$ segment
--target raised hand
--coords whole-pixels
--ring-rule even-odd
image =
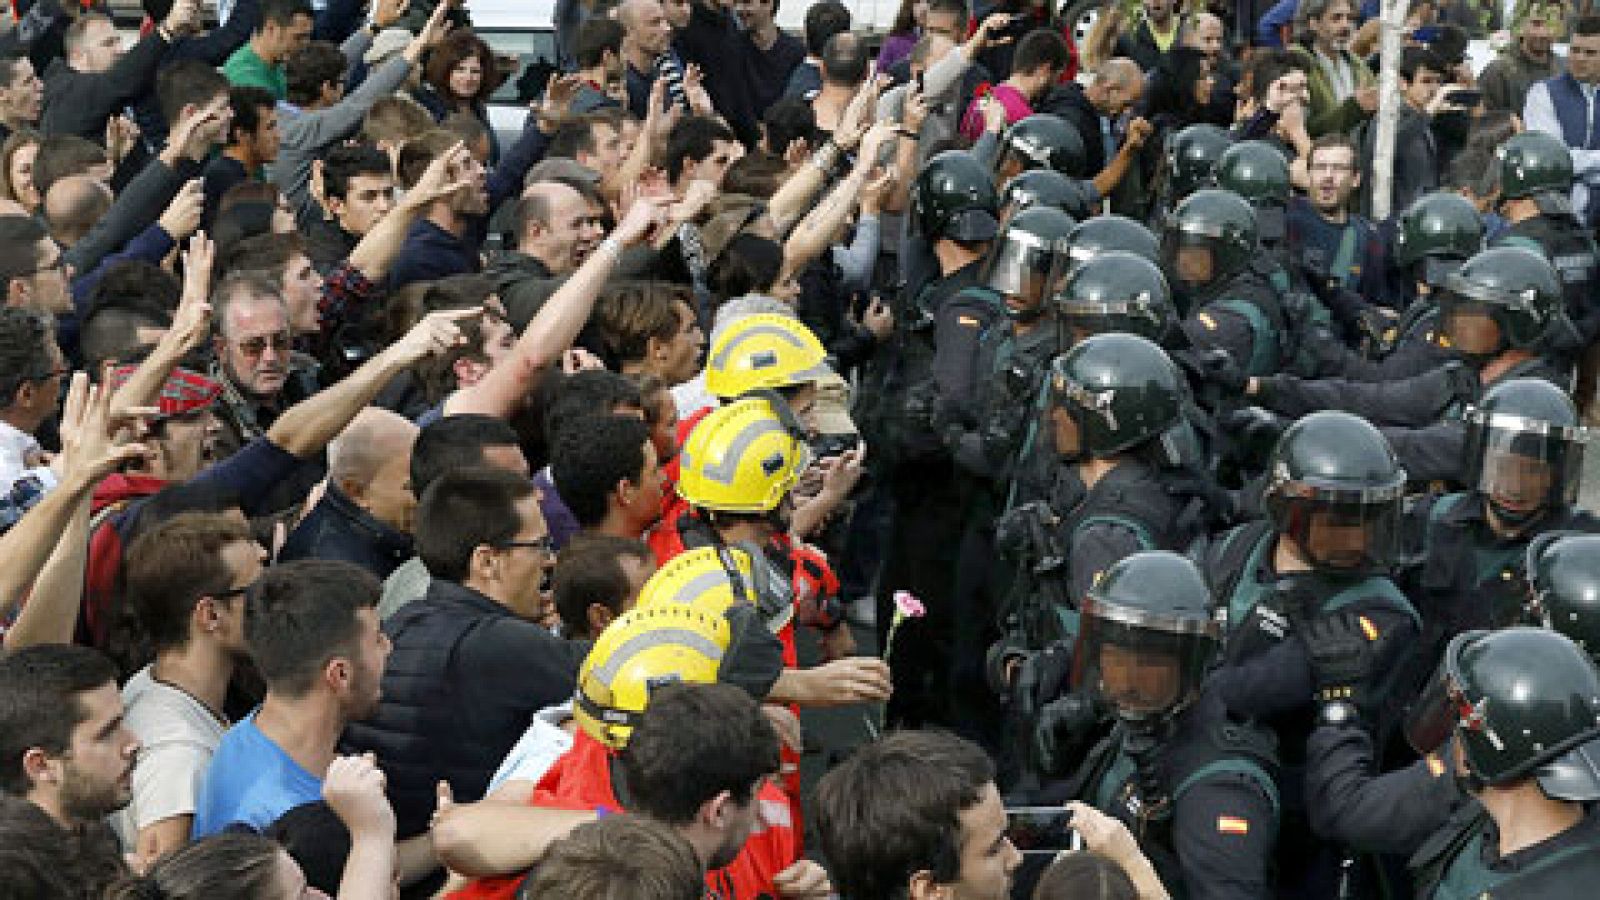
[[[329,767],[323,783],[322,798],[353,836],[392,835],[397,826],[394,811],[385,794],[386,778],[371,753],[358,756],[336,757]]]
[[[424,317],[398,341],[391,345],[390,350],[401,364],[409,365],[431,356],[443,353],[465,342],[459,323],[470,318],[480,317],[485,313],[482,307],[445,310],[432,313]]]

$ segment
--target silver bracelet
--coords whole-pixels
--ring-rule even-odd
[[[605,250],[611,254],[614,263],[620,263],[623,253],[621,244],[613,237],[608,236],[600,241],[597,246],[597,249]]]

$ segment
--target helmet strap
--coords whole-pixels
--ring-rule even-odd
[[[1135,836],[1142,842],[1153,834],[1151,828],[1164,826],[1171,819],[1172,801],[1166,790],[1158,765],[1159,753],[1173,731],[1170,713],[1137,720],[1124,720],[1128,730],[1122,746],[1135,765],[1134,786],[1138,803],[1135,810],[1138,830]]]

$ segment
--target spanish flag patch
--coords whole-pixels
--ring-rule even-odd
[[[1243,818],[1223,815],[1218,817],[1217,824],[1218,833],[1243,836],[1248,834],[1249,828],[1249,821]]]

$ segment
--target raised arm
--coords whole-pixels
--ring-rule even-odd
[[[347,262],[374,283],[384,278],[402,248],[408,230],[417,217],[423,214],[431,203],[463,187],[465,182],[452,176],[466,169],[465,163],[470,154],[463,141],[432,161],[414,187],[407,191],[397,205],[374,225],[351,251]]]
[[[210,277],[215,247],[202,231],[192,237],[184,254],[185,276],[180,301],[171,326],[133,373],[111,399],[113,411],[154,405],[168,377],[184,358],[204,342],[209,332],[211,320],[211,307],[209,301]]]

